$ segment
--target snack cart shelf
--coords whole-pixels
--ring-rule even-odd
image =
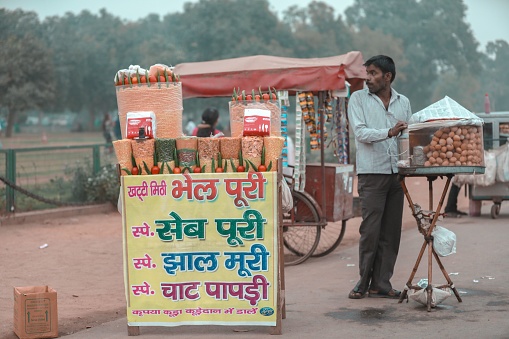
[[[480,206],[483,201],[492,201],[491,216],[494,220],[497,218],[500,212],[502,201],[509,200],[509,182],[501,182],[497,181],[493,185],[483,186],[470,185],[469,189],[470,205],[471,203],[470,211],[480,211]],[[484,120],[483,134],[484,136],[484,146],[485,150],[495,149],[506,144],[509,137],[509,133],[503,133],[501,130],[501,124],[509,125],[509,112],[493,112],[488,114],[484,113],[477,113],[476,115]]]

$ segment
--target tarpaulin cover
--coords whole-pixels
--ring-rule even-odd
[[[174,72],[181,76],[183,94],[183,98],[201,97],[232,96],[234,87],[249,91],[261,87],[264,92],[269,86],[278,90],[287,90],[292,94],[298,91],[309,91],[314,92],[326,90],[345,90],[345,80],[350,83],[352,92],[361,88],[366,74],[362,54],[356,50],[346,54],[331,57],[302,59],[260,55],[204,62],[184,63],[175,66]]]

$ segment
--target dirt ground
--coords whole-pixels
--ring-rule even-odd
[[[63,336],[116,319],[126,316],[126,307],[123,276],[122,239],[121,216],[116,210],[106,213],[94,213],[61,218],[42,217],[36,222],[29,222],[21,224],[0,225],[0,255],[2,262],[0,269],[0,338],[5,339],[17,338],[13,332],[13,286],[48,285],[56,290],[58,294],[59,335]],[[428,209],[428,184],[425,178],[408,178],[407,186],[414,202],[420,203],[424,209]],[[339,248],[357,246],[360,217],[348,220],[345,237]],[[437,180],[434,186],[434,201],[436,206],[440,197],[445,180]],[[404,229],[416,226],[405,201]],[[463,210],[468,211],[468,200],[461,189],[458,206]]]
[[[0,338],[17,338],[13,332],[13,286],[47,285],[57,290],[59,329],[60,337],[126,315],[122,265],[122,240],[121,215],[117,212],[94,214],[64,218],[42,219],[38,222],[0,226],[0,237],[1,241],[0,254],[2,258],[0,281]]]

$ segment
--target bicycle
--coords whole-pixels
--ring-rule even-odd
[[[305,261],[310,257],[322,257],[334,251],[340,244],[344,236],[346,228],[346,220],[342,220],[341,224],[333,223],[328,223],[317,201],[308,193],[304,191],[300,192],[295,190],[292,176],[284,174],[283,176],[290,186],[293,200],[293,208],[287,213],[283,213],[283,241],[285,249],[285,265],[290,266],[299,264]]]

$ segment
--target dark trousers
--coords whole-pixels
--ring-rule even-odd
[[[398,254],[401,236],[403,206],[404,194],[397,174],[359,174],[358,179],[358,190],[362,213],[362,222],[360,226],[359,261],[360,279],[356,286],[356,290],[364,293],[370,289],[384,293],[389,291],[393,288],[390,282]]]
[[[458,197],[461,187],[458,186],[454,184],[451,184],[446,206],[444,211],[447,213],[448,212],[456,212],[457,210],[457,203]]]

